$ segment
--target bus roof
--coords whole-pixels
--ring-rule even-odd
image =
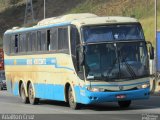
[[[75,26],[80,27],[86,25],[92,25],[107,24],[124,23],[134,23],[139,22],[134,18],[126,17],[114,16],[100,17],[94,14],[88,13],[81,13],[77,14],[71,14],[55,17],[45,19],[39,22],[38,23],[37,25],[32,27],[26,28],[13,27],[12,29],[6,31],[5,34],[10,33],[20,32],[34,30],[39,29],[48,28],[56,26],[60,26],[72,24],[77,25]]]

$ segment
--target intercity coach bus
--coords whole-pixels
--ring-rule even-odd
[[[145,39],[141,25],[136,19],[128,17],[100,17],[96,15],[88,13],[81,13],[79,14],[72,14],[46,19],[39,22],[36,26],[25,28],[14,27],[14,28],[6,31],[4,35],[4,44],[5,72],[7,83],[7,89],[16,96],[20,96],[23,102],[26,103],[37,104],[40,99],[47,99],[68,102],[70,107],[73,109],[77,109],[84,104],[93,104],[107,102],[117,102],[121,108],[129,107],[132,100],[148,99],[150,92],[150,84],[149,59],[154,59],[154,51],[151,43],[145,41]]]

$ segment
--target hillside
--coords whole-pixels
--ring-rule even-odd
[[[146,39],[151,41],[155,44],[154,37],[154,0],[46,0],[46,13],[47,11],[46,17],[50,17],[57,16],[70,13],[76,13],[89,12],[94,13],[100,16],[127,16],[131,16],[136,18],[142,23],[145,33]],[[13,27],[14,26],[23,26],[24,21],[25,7],[25,0],[0,0],[0,39],[2,39],[2,36],[4,32],[8,29]],[[36,21],[42,20],[43,18],[43,0],[33,0],[34,14]],[[160,23],[160,6],[158,9],[159,13],[158,14],[159,21],[157,22]],[[160,1],[158,0],[158,6],[160,5]],[[2,42],[0,42],[0,46],[2,46]],[[160,24],[158,26],[160,29]]]

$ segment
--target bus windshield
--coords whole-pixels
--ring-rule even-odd
[[[144,42],[123,42],[119,43],[112,43],[94,44],[86,45],[85,48],[85,63],[86,77],[89,78],[93,78],[96,80],[104,80],[123,79],[136,79],[141,77],[145,77],[149,76],[148,54],[147,53],[146,43]]]
[[[124,24],[120,25],[110,25],[94,26],[85,26],[81,29],[83,29],[83,32],[84,42],[88,43],[93,42],[98,42],[111,41],[115,40],[113,41],[119,41],[124,40],[122,41],[126,40],[124,41],[131,40],[144,40],[144,37],[142,29],[140,24]]]

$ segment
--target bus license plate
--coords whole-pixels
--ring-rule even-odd
[[[126,95],[116,95],[116,98],[119,99],[125,99],[126,97]]]

